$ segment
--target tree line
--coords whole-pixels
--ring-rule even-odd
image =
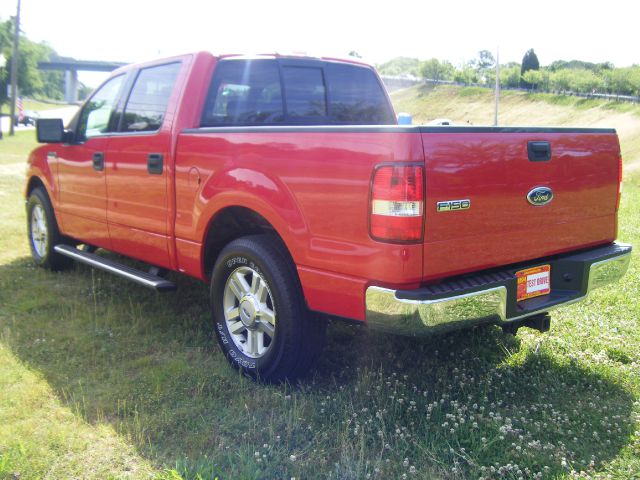
[[[64,71],[43,71],[38,69],[38,63],[55,59],[59,57],[56,51],[46,43],[39,43],[31,41],[21,32],[19,41],[18,68],[17,84],[19,95],[36,98],[58,100],[64,100]],[[0,106],[8,101],[8,87],[11,71],[11,60],[13,49],[13,39],[15,28],[15,22],[13,18],[5,21],[0,21],[0,52],[6,59],[6,68],[0,68]],[[81,85],[81,94],[83,89]]]
[[[636,65],[617,69],[611,62],[595,63],[576,60],[566,61],[557,59],[546,66],[541,66],[535,52],[531,49],[525,53],[522,63],[512,62],[500,65],[500,84],[506,88],[522,88],[537,91],[550,91],[584,93],[603,93],[621,95],[640,96],[640,66]],[[454,65],[448,61],[434,58],[424,61],[415,58],[397,57],[376,67],[381,75],[422,77],[437,81],[447,81],[471,85],[491,85],[495,84],[496,61],[491,51],[481,50],[477,57],[459,65]]]
[[[603,93],[640,96],[640,66],[617,68],[610,62],[594,63],[575,60],[569,61],[558,60],[541,67],[533,48],[525,53],[522,63],[512,62],[500,65],[500,84],[507,88],[524,88],[534,90],[585,93]],[[491,85],[495,84],[496,60],[489,50],[481,50],[475,58],[456,66],[448,61],[434,58],[424,61],[414,58],[398,57],[376,66],[381,75],[422,77],[437,81],[448,81],[470,85]],[[18,79],[18,91],[21,96],[57,100],[64,99],[64,73],[60,71],[42,71],[37,68],[39,62],[52,60],[59,57],[56,51],[45,42],[35,43],[21,33],[19,44]],[[14,26],[14,18],[0,22],[0,52],[7,60],[5,68],[0,68],[0,106],[8,100],[7,86],[10,76]],[[80,98],[84,98],[90,89],[81,84]]]

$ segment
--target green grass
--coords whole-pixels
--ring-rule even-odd
[[[551,333],[542,334],[524,329],[514,338],[491,326],[422,340],[381,335],[354,326],[331,324],[328,345],[317,369],[297,385],[263,386],[242,378],[228,366],[215,344],[208,310],[206,285],[175,274],[179,293],[160,295],[82,266],[57,274],[35,268],[29,259],[25,235],[21,169],[12,160],[0,159],[1,226],[0,254],[0,479],[77,478],[231,479],[332,478],[336,479],[467,478],[571,478],[573,470],[593,478],[640,478],[640,264],[637,254],[623,283],[598,291],[585,302],[554,312]],[[627,177],[621,211],[620,239],[637,245],[640,238],[640,175]],[[4,139],[0,156],[30,146],[25,138]]]
[[[25,99],[23,102],[23,107],[25,110],[42,111],[62,108],[69,105],[64,103],[53,103],[45,102],[33,99]]]
[[[532,93],[528,94],[521,92],[505,91],[502,95],[523,95],[531,101],[541,101],[550,104],[568,106],[580,109],[600,108],[624,113],[629,112],[640,117],[640,105],[636,103],[621,101],[615,101],[593,98],[586,98],[575,96],[550,94],[546,93]]]
[[[35,144],[35,134],[33,130],[23,130],[21,131],[16,131],[14,136],[10,137],[8,133],[4,133],[3,139],[0,139],[0,165],[7,164],[25,163],[29,152]]]

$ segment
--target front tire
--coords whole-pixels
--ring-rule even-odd
[[[306,308],[295,268],[278,238],[267,235],[256,235],[237,239],[226,246],[220,254],[214,267],[211,285],[211,299],[216,335],[221,348],[232,365],[255,378],[270,382],[293,380],[306,372],[320,353],[324,343],[326,325],[311,314]]]
[[[27,202],[27,228],[30,248],[33,260],[38,266],[55,271],[64,269],[72,264],[72,260],[59,254],[54,250],[54,246],[63,242],[63,238],[59,231],[51,203],[47,194],[42,188],[38,187],[33,190],[30,195]]]

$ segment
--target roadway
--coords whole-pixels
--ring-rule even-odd
[[[46,110],[42,110],[37,112],[40,116],[40,118],[62,118],[65,125],[68,123],[76,112],[78,108],[77,106],[66,106],[59,108]],[[6,112],[2,112],[5,114],[0,119],[0,127],[4,135],[8,135],[10,127],[10,119]],[[15,129],[16,131],[31,130],[35,130],[36,127],[19,125]],[[6,105],[3,110],[7,109]]]

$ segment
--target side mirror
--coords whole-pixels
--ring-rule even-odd
[[[40,143],[63,143],[65,139],[65,133],[62,119],[50,119],[37,119],[36,124],[37,141]]]

